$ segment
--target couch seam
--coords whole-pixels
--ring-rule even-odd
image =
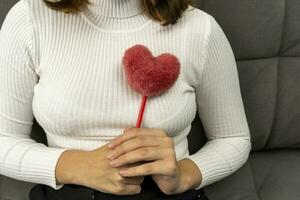
[[[283,40],[285,33],[286,22],[287,8],[287,2],[288,1],[284,0],[284,8],[283,19],[283,23],[281,35],[280,45],[278,50],[278,54],[277,56],[281,55],[282,51],[282,46]]]
[[[268,136],[264,144],[263,149],[267,147],[269,143],[272,133],[274,129],[274,124],[277,113],[278,104],[278,100],[279,96],[278,97],[279,91],[278,93],[279,83],[279,58],[276,58],[277,62],[276,69],[277,67],[276,76],[276,90],[274,107],[273,112],[273,116],[270,129]]]
[[[281,55],[279,56],[266,56],[251,58],[244,58],[236,59],[237,62],[249,61],[262,60],[274,59],[279,58],[299,58],[299,56],[285,55]]]
[[[251,161],[249,159],[249,167],[251,171],[253,179],[253,184],[256,191],[255,190],[258,199],[261,200],[261,198],[258,192],[257,186],[254,180],[254,173],[253,169],[251,165]]]

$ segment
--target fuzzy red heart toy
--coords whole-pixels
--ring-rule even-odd
[[[131,87],[143,96],[140,110],[138,119],[136,125],[137,128],[140,128],[141,123],[147,99],[147,96],[153,96],[161,94],[173,86],[179,75],[180,71],[180,63],[177,57],[169,53],[164,53],[156,57],[153,56],[151,51],[146,47],[144,45],[138,44],[126,50],[123,59],[123,64],[127,80]]]

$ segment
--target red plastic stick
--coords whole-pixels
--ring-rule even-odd
[[[143,114],[144,112],[147,99],[147,96],[143,96],[140,108],[139,114],[136,125],[136,128],[140,128],[143,116]]]

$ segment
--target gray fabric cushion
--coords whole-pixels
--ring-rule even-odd
[[[282,31],[284,27],[285,5],[285,1],[279,0],[238,0],[240,1],[232,0],[223,1],[219,0],[201,0],[200,8],[213,15],[221,25],[232,45],[236,58],[239,60],[264,58],[269,57],[274,57],[278,55],[278,51],[281,45]]]
[[[267,0],[228,0],[224,1],[218,0],[202,0],[198,3],[199,8],[214,16],[224,31],[231,44],[237,60],[242,95],[249,124],[252,138],[253,150],[284,148],[299,148],[300,144],[300,88],[299,90],[300,81],[300,1],[296,0],[275,0],[271,1]]]
[[[256,150],[261,149],[265,147],[268,141],[270,135],[273,122],[273,117],[275,113],[276,98],[277,90],[277,70],[274,70],[274,66],[277,66],[278,58],[267,58],[265,59],[238,61],[238,67],[240,82],[244,104],[251,133],[252,141],[252,149]]]
[[[285,6],[285,22],[283,31],[282,44],[280,54],[284,56],[288,56],[295,57],[295,56],[299,57],[300,53],[300,16],[299,12],[300,10],[300,1],[298,0],[287,0]]]
[[[299,188],[300,182],[300,150],[270,150],[266,151],[252,152],[248,161],[241,169],[222,180],[205,188],[206,195],[212,200],[222,200],[226,199],[235,200],[300,200],[300,192]]]
[[[29,198],[29,193],[30,189],[36,184],[26,182],[18,181],[17,180],[6,177],[3,177],[3,179],[0,183],[0,200],[28,200]]]
[[[300,93],[299,89],[300,81],[300,59],[295,57],[276,57],[272,58],[261,59],[242,61],[238,61],[238,68],[240,76],[241,89],[252,137],[252,144],[253,150],[284,148],[299,148],[300,144]]]

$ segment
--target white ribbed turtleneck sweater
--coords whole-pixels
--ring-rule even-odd
[[[122,133],[124,128],[135,126],[142,97],[132,89],[126,81],[121,59],[126,49],[136,44],[144,44],[156,55],[166,52],[175,54],[181,62],[181,71],[176,83],[166,92],[160,96],[149,98],[144,115],[142,127],[164,129],[174,141],[177,159],[189,158],[198,166],[203,176],[202,183],[196,189],[201,188],[227,176],[242,166],[247,159],[251,147],[248,126],[241,96],[237,69],[233,53],[225,34],[213,17],[203,11],[190,7],[176,25],[164,27],[146,17],[140,5],[140,0],[93,0],[94,4],[85,7],[80,14],[67,14],[49,9],[42,1],[32,0],[20,0],[9,12],[1,29],[0,42],[0,174],[24,181],[45,184],[57,189],[63,186],[57,184],[55,177],[55,167],[61,153],[68,149],[92,150],[105,144]],[[189,156],[187,137],[197,111],[207,134],[208,142],[196,153]],[[29,137],[34,116],[46,132],[48,141],[48,146],[36,142]]]

